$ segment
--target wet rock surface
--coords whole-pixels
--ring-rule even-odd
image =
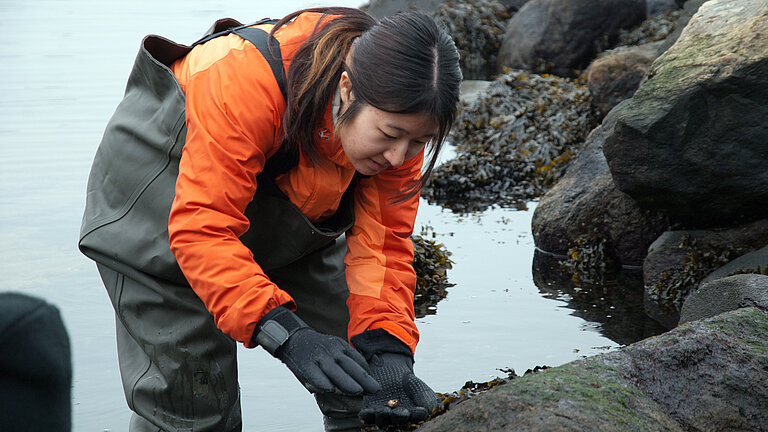
[[[590,259],[586,253],[571,249],[580,245],[603,243],[605,263],[595,262],[592,268],[615,265],[641,265],[647,253],[647,247],[669,226],[666,218],[661,214],[640,209],[636,202],[615,187],[602,150],[605,132],[602,127],[597,127],[588,137],[584,147],[563,178],[540,199],[533,216],[532,229],[535,244],[539,249],[568,257],[577,252],[585,259]]]
[[[424,432],[496,430],[500,431],[583,430],[631,431],[736,430],[766,430],[768,421],[768,365],[768,315],[760,309],[744,308],[708,319],[686,324],[663,335],[647,339],[613,352],[573,362],[514,380],[460,404],[417,429]]]
[[[440,165],[433,173],[429,184],[421,192],[427,200],[459,212],[482,210],[492,205],[515,207],[541,195],[561,177],[570,159],[576,154],[585,137],[596,124],[587,89],[583,85],[568,79],[547,75],[542,76],[515,70],[501,75],[471,103],[462,103],[450,138],[457,148],[457,157]]]
[[[700,7],[674,45],[655,61],[648,73],[649,78],[630,99],[618,105],[607,116],[617,123],[603,146],[616,185],[640,203],[641,207],[658,210],[702,226],[732,221],[741,217],[754,218],[765,215],[765,203],[768,197],[768,129],[760,126],[768,116],[768,58],[768,4],[761,0],[711,0]]]

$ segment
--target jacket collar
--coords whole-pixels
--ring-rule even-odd
[[[319,154],[327,158],[338,165],[347,168],[354,168],[344,153],[341,140],[334,136],[334,124],[338,117],[338,111],[340,107],[340,93],[338,87],[333,98],[329,104],[320,127],[316,131],[315,143]]]

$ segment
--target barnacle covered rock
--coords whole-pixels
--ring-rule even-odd
[[[467,0],[465,1],[448,1],[438,6],[433,14],[436,21],[443,25],[454,41],[460,56],[460,65],[465,79],[489,79],[495,74],[497,54],[501,46],[505,31],[506,23],[511,16],[500,2],[496,0]]]
[[[640,25],[631,29],[620,29],[616,46],[623,46],[640,45],[663,40],[675,30],[681,14],[680,10],[666,12],[643,21]]]
[[[446,271],[452,267],[453,262],[450,258],[451,253],[441,244],[418,235],[412,235],[411,239],[414,245],[414,259],[413,266],[417,276],[417,285],[414,300],[415,316],[419,318],[436,313],[436,306],[439,301],[446,297],[447,293],[446,289],[454,285],[448,282]]]
[[[430,201],[459,212],[482,210],[492,205],[515,207],[545,193],[562,175],[571,160],[596,122],[588,89],[577,81],[548,75],[538,75],[514,69],[500,76],[471,103],[462,103],[450,138],[457,148],[457,156],[438,167],[433,173],[430,183],[422,191],[423,196]]]

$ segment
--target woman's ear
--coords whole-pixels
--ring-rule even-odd
[[[348,74],[346,71],[343,71],[340,78],[339,83],[339,87],[341,103],[342,107],[344,107],[355,98],[352,93],[352,84]]]

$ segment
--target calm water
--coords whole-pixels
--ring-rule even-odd
[[[121,98],[126,79],[142,36],[154,32],[184,43],[194,41],[216,19],[227,15],[247,22],[266,16],[278,17],[304,6],[331,3],[292,0],[278,2],[190,0],[178,1],[0,0],[0,25],[2,40],[0,55],[0,290],[21,291],[43,297],[60,308],[72,340],[74,372],[73,403],[73,431],[125,431],[128,418],[117,367],[113,313],[93,263],[81,256],[76,247],[88,171],[105,124]],[[458,216],[424,204],[416,228],[429,225],[452,253],[456,264],[448,275],[455,285],[436,313],[418,321],[423,337],[416,356],[416,372],[438,392],[457,390],[466,380],[484,381],[504,374],[496,369],[512,367],[520,373],[539,364],[557,365],[618,346],[600,333],[601,324],[580,319],[568,305],[569,297],[538,290],[531,271],[534,252],[529,211],[491,210],[479,215]],[[262,351],[241,349],[239,353],[245,431],[321,431],[321,419],[313,401],[285,367]],[[361,2],[338,0],[332,3],[357,7]]]

